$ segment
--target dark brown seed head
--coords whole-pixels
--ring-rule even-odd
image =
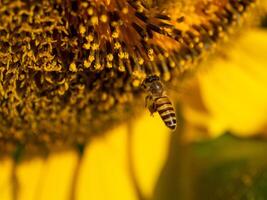
[[[160,76],[162,80],[169,81],[183,77],[186,72],[194,70],[197,63],[232,29],[238,27],[244,13],[249,13],[254,0],[214,0],[210,1],[202,0],[195,1],[173,0],[164,1],[136,0],[60,0],[52,1],[42,0],[36,1],[9,0],[0,2],[0,151],[13,151],[17,145],[26,145],[28,149],[50,149],[55,146],[61,147],[86,142],[91,136],[110,128],[110,126],[126,119],[141,108],[144,101],[137,101],[142,93],[140,85],[147,76],[154,74]]]

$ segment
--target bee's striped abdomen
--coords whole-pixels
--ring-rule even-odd
[[[166,125],[168,127],[173,130],[176,128],[176,115],[172,104],[167,96],[160,96],[162,97],[157,97],[154,102],[155,104],[156,109],[158,112],[160,116]]]

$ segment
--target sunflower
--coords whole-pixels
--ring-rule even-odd
[[[84,1],[61,0],[55,1],[16,1],[0,1],[0,72],[0,103],[0,142],[1,146],[0,177],[0,199],[176,199],[265,198],[264,187],[266,163],[263,158],[267,146],[264,141],[254,138],[265,137],[267,124],[267,99],[266,86],[267,74],[265,54],[267,47],[266,21],[265,16],[266,2],[242,1],[185,1],[181,0],[165,1],[118,1],[114,0]],[[144,108],[144,95],[139,85],[150,74],[157,74],[167,87],[167,92],[176,104],[179,128],[171,135],[158,115],[151,118]],[[254,137],[249,140],[240,140],[235,137]]]

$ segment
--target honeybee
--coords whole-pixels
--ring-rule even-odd
[[[162,83],[157,75],[149,75],[142,83],[142,87],[148,94],[145,99],[145,107],[147,107],[152,115],[154,114],[152,113],[158,112],[161,118],[164,122],[166,126],[172,130],[175,130],[176,126],[176,116],[174,108],[165,91]]]

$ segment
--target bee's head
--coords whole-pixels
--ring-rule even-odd
[[[163,92],[163,88],[161,82],[160,83],[160,78],[156,75],[150,75],[143,81],[142,86],[142,88],[147,91],[151,92],[153,94],[161,94]]]
[[[149,75],[144,81],[148,83],[152,83],[156,81],[159,81],[161,79],[156,75]]]
[[[144,90],[148,90],[150,88],[151,84],[155,82],[155,81],[159,81],[160,80],[158,76],[156,75],[150,75],[148,76],[143,80],[142,85],[141,85]]]

